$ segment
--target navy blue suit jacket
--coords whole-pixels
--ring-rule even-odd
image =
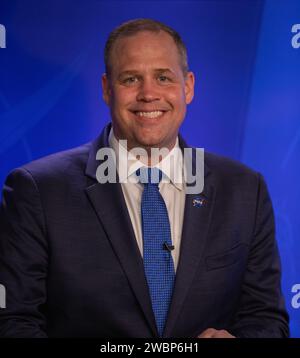
[[[0,309],[0,337],[154,337],[158,336],[144,272],[142,258],[138,248],[120,184],[99,184],[95,177],[97,165],[96,153],[99,148],[108,145],[109,125],[97,140],[83,146],[35,161],[13,171],[6,180],[0,214],[0,283],[6,287],[6,308]],[[266,187],[261,175],[233,161],[210,154],[205,154],[205,165],[204,206],[198,207],[193,205],[194,195],[186,195],[181,251],[174,292],[163,337],[195,337],[207,328],[226,329],[239,337],[284,337],[288,335],[288,320],[280,287],[280,264],[274,234],[273,210]],[[183,148],[186,144],[180,138],[180,144]]]

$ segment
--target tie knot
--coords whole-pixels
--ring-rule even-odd
[[[162,172],[161,170],[155,167],[152,168],[142,167],[136,171],[136,175],[139,177],[139,181],[143,184],[149,184],[156,185],[158,186],[162,178],[163,173]]]

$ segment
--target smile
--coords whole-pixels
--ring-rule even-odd
[[[159,117],[164,114],[164,112],[162,111],[151,111],[145,112],[141,111],[138,111],[134,113],[140,117],[152,118],[156,118]]]

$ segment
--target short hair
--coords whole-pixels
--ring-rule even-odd
[[[186,46],[180,36],[179,33],[170,27],[156,20],[144,18],[134,19],[123,23],[112,31],[109,35],[106,42],[104,51],[104,55],[105,69],[107,75],[109,76],[111,71],[110,60],[111,53],[114,45],[119,39],[131,36],[136,34],[140,32],[147,31],[157,33],[163,31],[168,34],[172,37],[177,47],[181,61],[181,65],[184,75],[186,75],[188,71],[188,64],[187,51]]]

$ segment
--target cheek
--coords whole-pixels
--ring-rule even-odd
[[[168,100],[172,105],[175,110],[175,114],[181,115],[184,113],[185,113],[186,104],[186,100],[184,92],[180,91],[176,92],[178,93],[173,93],[168,95]]]
[[[183,89],[181,88],[178,88],[174,89],[170,89],[170,90],[166,92],[166,94],[165,98],[170,102],[177,106],[181,106],[181,105],[185,104],[185,93]]]
[[[133,93],[132,95],[131,91],[125,90],[115,90],[113,93],[112,100],[113,98],[112,105],[114,106],[114,110],[117,111],[122,111],[127,108],[130,103],[132,103]]]

